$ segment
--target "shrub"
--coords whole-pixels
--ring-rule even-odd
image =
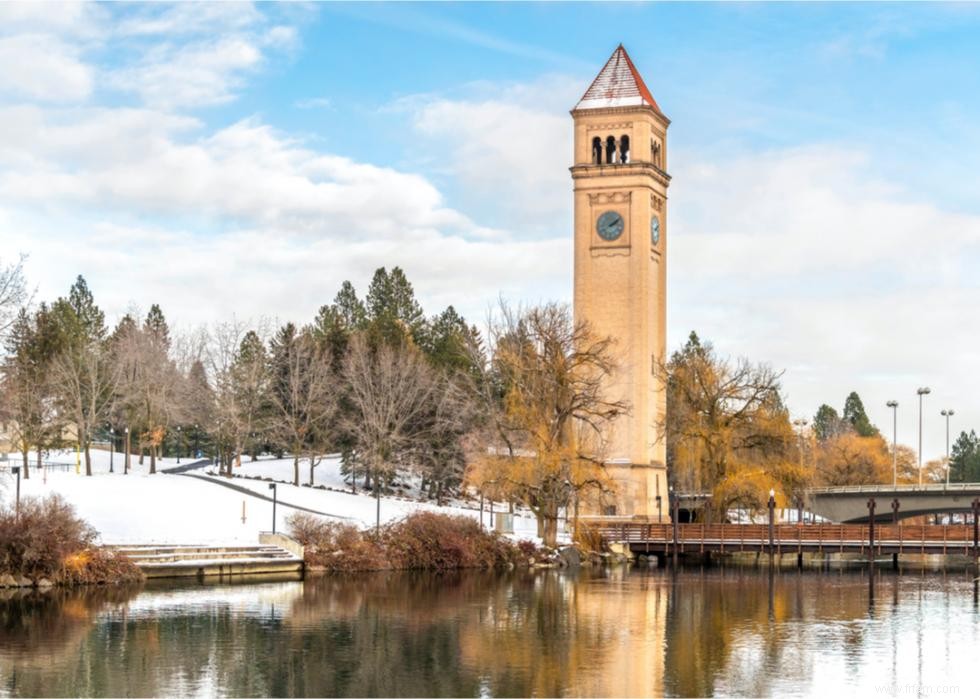
[[[500,567],[517,561],[517,549],[512,543],[496,534],[485,531],[476,520],[463,516],[451,516],[428,512],[419,512],[383,528],[380,538],[394,567],[408,569],[431,569],[442,570],[477,567],[485,568]]]
[[[498,534],[484,531],[476,520],[462,516],[450,516],[427,512],[413,514],[400,521],[384,526],[378,534],[372,530],[362,531],[351,525],[331,522],[303,513],[292,515],[288,521],[292,536],[307,547],[306,558],[308,564],[332,570],[428,569],[439,570],[480,567],[491,568],[517,564],[522,558],[518,547]]]
[[[307,564],[331,570],[379,570],[389,567],[381,549],[353,525],[329,521],[301,512],[288,517],[291,536],[306,547],[305,556]]]
[[[94,543],[97,533],[91,526],[77,516],[72,506],[56,494],[43,499],[26,498],[21,501],[19,518],[14,510],[0,507],[0,572],[27,577],[36,581],[44,577],[57,584],[103,583],[135,581],[143,578],[142,572],[127,558],[95,547]]]

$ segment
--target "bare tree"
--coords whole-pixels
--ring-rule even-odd
[[[0,261],[0,342],[4,339],[16,321],[19,310],[29,305],[31,294],[28,290],[23,270],[23,264],[25,259],[22,255],[16,263],[4,264]]]
[[[377,500],[377,523],[380,527],[380,496],[383,483],[394,471],[397,461],[422,446],[434,427],[428,415],[445,394],[446,382],[417,350],[409,346],[380,346],[374,349],[363,336],[357,335],[352,340],[344,365],[344,373],[349,384],[349,398],[353,409],[346,417],[346,426],[355,440],[359,456],[370,470]]]
[[[273,408],[270,429],[272,437],[287,446],[293,457],[294,467],[294,485],[300,485],[299,463],[303,457],[309,462],[309,485],[314,485],[314,469],[320,462],[327,447],[331,421],[336,413],[337,401],[336,380],[331,369],[329,356],[307,332],[291,336],[288,347],[282,348],[281,371],[273,380],[270,395]]]
[[[230,477],[233,463],[240,465],[242,452],[252,433],[261,426],[262,408],[268,397],[268,370],[264,346],[259,334],[238,321],[216,324],[211,330],[205,354],[214,387],[214,430],[220,456],[221,470]]]
[[[490,418],[487,433],[472,461],[469,480],[481,486],[492,484],[495,490],[527,505],[537,516],[545,544],[556,545],[559,511],[577,503],[581,493],[588,489],[608,489],[610,484],[604,468],[606,438],[614,421],[630,409],[626,402],[607,398],[605,387],[616,369],[611,339],[596,337],[586,323],[574,323],[567,306],[555,304],[515,310],[502,303],[499,316],[490,323],[490,363],[484,368],[487,374],[480,382],[486,413]]]
[[[86,476],[92,476],[90,446],[95,430],[106,421],[110,413],[118,376],[116,366],[104,342],[96,339],[72,344],[57,355],[52,363],[51,378],[59,396],[61,407],[74,424],[77,441],[85,456]]]

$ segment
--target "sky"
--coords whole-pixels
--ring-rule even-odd
[[[724,355],[768,363],[780,370],[793,417],[811,417],[822,402],[840,408],[852,389],[861,394],[872,420],[891,438],[890,399],[898,400],[898,441],[917,445],[919,385],[933,389],[924,404],[924,460],[945,451],[943,408],[954,409],[951,431],[980,427],[977,315],[980,278],[980,4],[562,4],[0,4],[0,16],[0,263],[27,256],[25,268],[39,299],[54,300],[82,273],[110,319],[159,302],[172,325],[185,329],[231,317],[306,322],[349,278],[362,294],[377,266],[402,266],[429,315],[451,304],[478,324],[501,296],[513,302],[570,301],[572,285],[571,109],[620,41],[669,118],[668,348],[677,349],[693,329]]]

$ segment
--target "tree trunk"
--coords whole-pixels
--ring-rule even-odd
[[[299,457],[294,455],[294,485],[299,487]]]
[[[313,457],[311,455],[310,460],[310,474],[309,483],[310,487],[314,487],[314,470],[316,466],[315,462]]]
[[[42,454],[41,449],[39,444],[36,455],[36,468],[38,472],[41,472],[42,467]]]
[[[125,434],[125,448],[124,471],[124,475],[128,475],[130,469],[131,457],[131,449],[130,434],[128,429]]]
[[[23,472],[23,477],[25,480],[29,478],[29,460],[27,447],[21,450],[23,466],[22,470]],[[37,453],[40,455],[40,448]]]
[[[90,446],[87,441],[84,448],[85,462],[86,476],[92,476],[91,459],[90,450]]]
[[[149,474],[156,474],[156,449],[151,447],[150,454],[150,467]]]
[[[141,447],[140,449],[139,456],[138,464],[141,466],[144,465],[145,449]]]
[[[544,516],[539,516],[539,521],[542,525],[543,531],[542,539],[545,546],[552,548],[557,547],[557,532],[558,518],[554,515],[549,514]]]

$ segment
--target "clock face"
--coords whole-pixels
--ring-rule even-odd
[[[613,241],[620,237],[624,228],[624,222],[622,216],[618,213],[614,211],[606,211],[599,216],[597,220],[596,229],[599,236],[607,241]]]
[[[658,218],[655,215],[651,220],[651,243],[655,246],[659,243],[660,235],[660,223]]]

